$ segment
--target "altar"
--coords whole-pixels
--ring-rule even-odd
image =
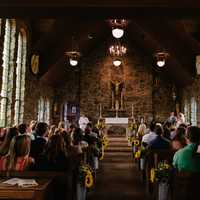
[[[128,130],[129,118],[117,117],[111,118],[113,117],[108,117],[110,118],[105,118],[105,124],[106,132],[108,132],[108,130],[112,127],[116,127],[114,126],[119,127],[123,127],[126,131],[126,137],[128,134]]]

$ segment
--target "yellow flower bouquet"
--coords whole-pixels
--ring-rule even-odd
[[[81,184],[82,185],[86,187],[87,188],[91,188],[94,184],[94,179],[92,173],[93,175],[93,171],[90,166],[86,165],[81,165],[79,168],[79,181]]]
[[[128,127],[128,130],[132,132],[132,131],[136,131],[137,129],[137,124],[135,123],[130,123]]]
[[[172,172],[172,167],[165,161],[163,161],[158,164],[158,168],[155,169],[155,177],[156,181],[161,182],[169,182]]]

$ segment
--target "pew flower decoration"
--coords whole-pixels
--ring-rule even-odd
[[[161,182],[169,182],[171,176],[172,168],[166,161],[163,161],[158,164],[158,168],[155,169],[155,177],[156,181]]]
[[[151,168],[150,173],[150,180],[153,184],[155,180],[155,169],[153,168]]]
[[[134,157],[136,158],[134,159],[140,159],[141,155],[141,150],[139,148],[135,153]]]
[[[100,161],[104,159],[104,148],[102,147],[101,153],[99,159]]]
[[[135,123],[130,123],[128,127],[128,129],[131,133],[132,132],[137,130],[137,124]]]
[[[133,138],[132,141],[133,145],[137,147],[140,146],[140,140],[135,138]]]
[[[104,149],[106,149],[107,148],[109,143],[108,140],[107,136],[106,135],[102,135],[100,140],[102,144]]]
[[[79,180],[81,184],[87,188],[91,188],[94,184],[94,181],[92,173],[94,171],[87,165],[81,165],[79,169],[80,180]]]

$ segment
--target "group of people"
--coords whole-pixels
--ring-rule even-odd
[[[42,122],[31,121],[29,125],[24,123],[14,127],[3,129],[1,130],[1,134],[0,141],[1,139],[0,150],[0,171],[8,171],[6,170],[15,171],[33,170],[42,171],[60,171],[77,170],[78,166],[82,163],[86,163],[90,165],[93,170],[98,169],[98,158],[101,151],[102,146],[99,134],[97,129],[95,129],[91,123],[87,123],[83,130],[72,123],[66,130],[62,121],[56,126],[54,125],[50,126],[46,123]]]
[[[147,150],[170,150],[174,152],[173,161],[173,165],[177,170],[182,171],[196,172],[200,172],[200,128],[196,126],[192,126],[191,124],[185,124],[184,114],[180,113],[177,118],[172,112],[169,118],[163,123],[159,123],[153,120],[150,124],[148,129],[145,123],[141,123],[139,127],[138,132],[141,128],[140,127],[141,125],[144,134],[142,136],[138,133],[138,136],[141,136],[140,138],[143,149],[144,148]]]

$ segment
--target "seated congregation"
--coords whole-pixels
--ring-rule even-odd
[[[197,186],[199,181],[200,175],[200,128],[183,122],[180,123],[175,116],[169,118],[163,124],[152,120],[148,129],[145,123],[140,123],[138,130],[132,130],[132,134],[129,140],[132,144],[133,154],[135,162],[138,163],[138,167],[141,173],[141,177],[146,186],[147,192],[154,199],[162,200],[163,199],[167,200],[171,199],[176,200],[180,199],[189,200],[194,199],[194,195],[198,195],[198,190]],[[184,190],[180,189],[184,187]]]
[[[21,172],[17,174],[20,176],[29,172],[34,174],[33,178],[37,176],[43,176],[41,172],[45,172],[44,178],[51,177],[53,173],[63,172],[57,180],[55,187],[57,187],[54,199],[78,199],[82,198],[81,196],[86,195],[86,193],[82,194],[82,190],[92,187],[95,181],[96,170],[98,170],[98,163],[102,150],[102,137],[99,133],[97,128],[93,128],[92,123],[88,123],[84,131],[72,124],[66,131],[63,122],[59,123],[58,128],[53,124],[50,128],[47,123],[41,122],[31,121],[30,125],[20,124],[19,126],[1,130],[0,161],[0,176],[4,177],[6,171],[6,176],[12,177],[12,172]]]

